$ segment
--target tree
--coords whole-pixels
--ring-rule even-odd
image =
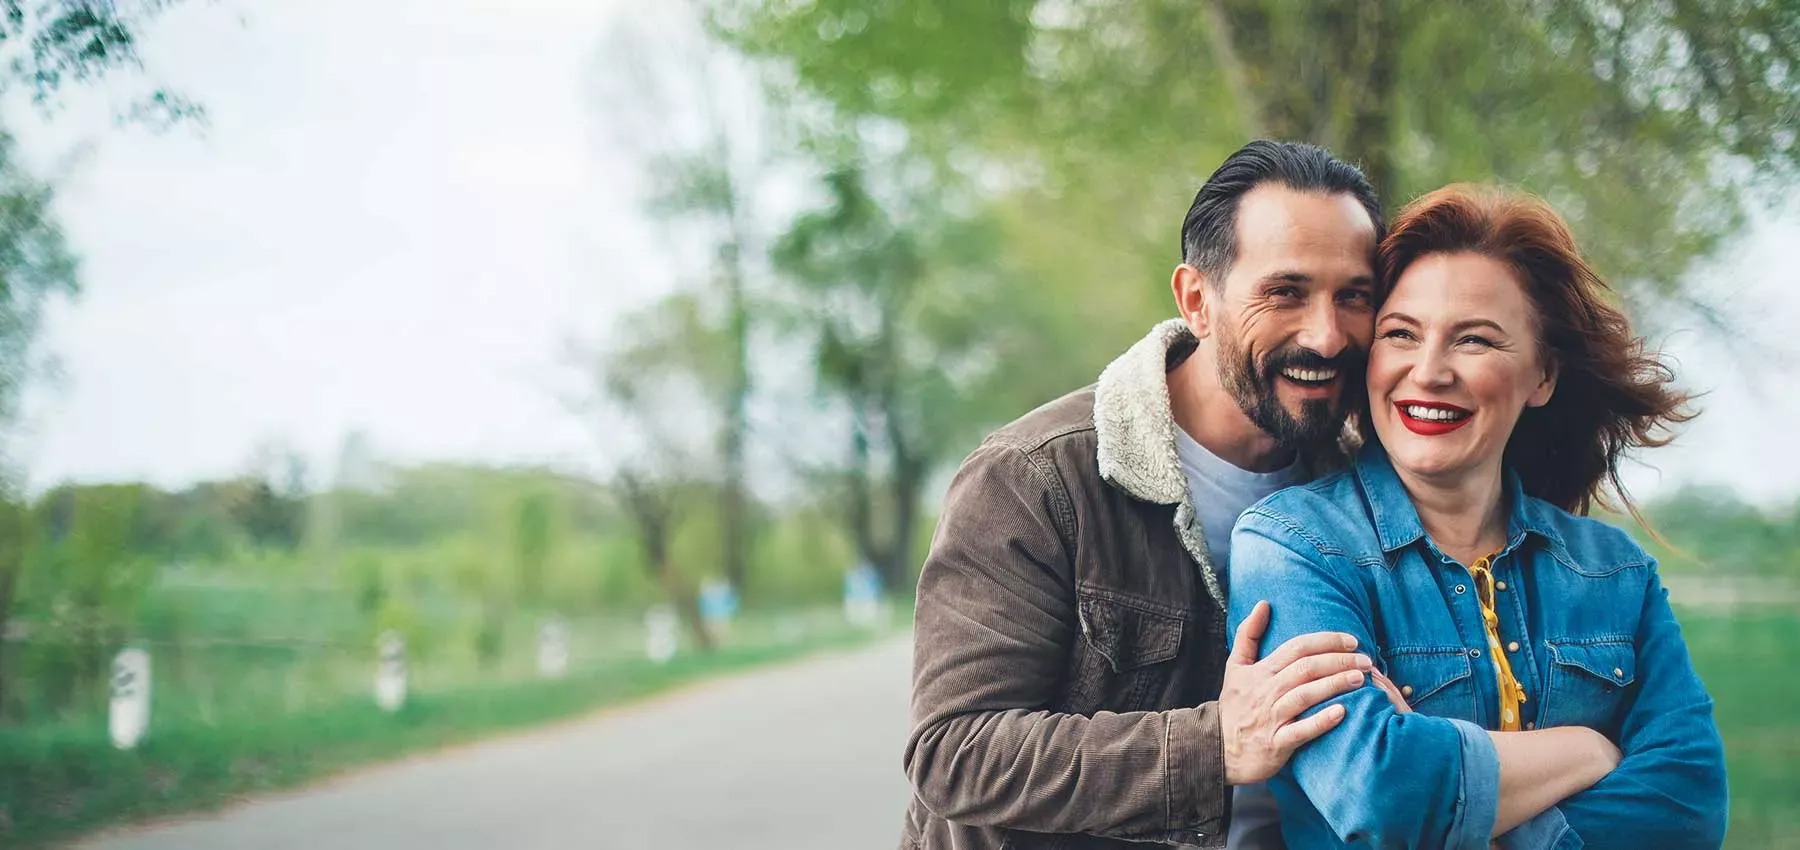
[[[11,478],[8,443],[22,388],[41,367],[35,347],[45,302],[57,296],[72,297],[77,291],[75,261],[51,212],[52,187],[26,173],[18,162],[12,137],[0,131],[0,478]],[[91,0],[11,0],[0,4],[0,96],[24,88],[42,112],[52,112],[62,91],[142,67],[136,41],[144,25],[173,0],[145,0],[137,3],[95,2]],[[8,690],[4,635],[25,565],[22,508],[10,490],[0,493],[0,700]],[[177,94],[155,88],[125,107],[124,117],[159,125],[200,114],[198,108]]]
[[[688,506],[698,499],[716,496],[721,483],[708,472],[718,469],[718,443],[711,439],[719,409],[703,403],[711,387],[717,386],[725,360],[719,351],[730,344],[725,335],[702,320],[698,298],[679,292],[623,318],[618,325],[625,337],[610,348],[596,351],[571,343],[564,358],[583,378],[584,390],[565,401],[571,411],[595,423],[605,445],[617,460],[611,475],[613,490],[635,530],[649,576],[678,609],[700,647],[710,649],[715,642],[699,612],[698,583],[673,560],[672,540]]]
[[[1504,0],[1289,3],[1266,0],[1125,0],[1103,3],[1038,0],[761,3],[719,0],[709,6],[715,32],[752,55],[784,63],[796,90],[821,98],[847,116],[888,118],[950,163],[947,178],[981,184],[1008,223],[1010,249],[1086,324],[1091,342],[1078,359],[1089,369],[1169,308],[1162,282],[1176,258],[1176,219],[1204,175],[1228,152],[1258,134],[1320,142],[1365,167],[1391,208],[1425,190],[1457,180],[1501,180],[1544,194],[1569,217],[1599,266],[1636,298],[1689,304],[1683,281],[1688,266],[1738,230],[1745,206],[1762,188],[1791,178],[1800,159],[1793,116],[1800,113],[1800,5],[1790,0],[1742,0],[1718,7],[1689,0]]]
[[[994,414],[994,402],[1016,397],[1004,379],[1012,371],[1002,351],[1014,328],[1002,303],[1009,282],[994,252],[993,231],[984,220],[955,215],[929,200],[907,195],[904,158],[883,165],[889,197],[885,202],[873,190],[868,160],[860,155],[825,173],[821,181],[827,204],[796,217],[773,250],[774,267],[794,290],[784,303],[789,326],[810,342],[818,393],[841,404],[847,415],[849,445],[841,476],[848,525],[862,559],[876,568],[889,589],[910,585],[920,496],[929,474]]]
[[[612,33],[605,52],[617,63],[603,79],[612,84],[603,94],[617,145],[642,164],[647,180],[645,210],[663,225],[669,244],[699,283],[693,288],[706,296],[694,302],[697,315],[722,338],[722,371],[708,388],[707,400],[720,411],[717,437],[724,474],[720,490],[725,577],[737,588],[744,588],[752,539],[751,500],[745,476],[751,429],[748,407],[752,391],[752,326],[751,291],[763,251],[756,225],[760,197],[772,169],[765,146],[767,129],[754,79],[735,55],[705,38],[694,8],[683,2],[667,4],[659,14],[634,17]]]

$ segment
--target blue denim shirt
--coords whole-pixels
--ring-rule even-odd
[[[1348,713],[1340,726],[1300,750],[1270,783],[1281,808],[1285,840],[1292,847],[1487,847],[1497,811],[1500,767],[1487,730],[1499,728],[1499,690],[1474,583],[1466,570],[1435,547],[1384,451],[1371,444],[1348,471],[1274,494],[1245,512],[1233,531],[1230,581],[1230,628],[1234,631],[1260,599],[1272,603],[1272,620],[1260,650],[1266,655],[1297,634],[1324,630],[1348,632],[1407,696],[1416,713],[1400,714],[1373,683],[1321,705],[1342,704]],[[1507,472],[1508,540],[1493,567],[1500,636],[1528,699],[1521,708],[1527,728],[1573,725],[1599,730],[1622,748],[1623,762],[1608,777],[1503,837],[1508,847],[1718,847],[1723,843],[1727,806],[1723,752],[1709,698],[1695,672],[1652,558],[1623,531],[1525,496],[1516,475]]]

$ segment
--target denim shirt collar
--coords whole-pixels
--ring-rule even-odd
[[[1418,513],[1383,446],[1371,439],[1358,454],[1353,469],[1370,511],[1383,552],[1393,553],[1427,537]],[[1504,504],[1508,513],[1507,551],[1516,548],[1527,534],[1535,535],[1559,549],[1563,547],[1562,538],[1548,514],[1554,509],[1541,501],[1525,496],[1520,476],[1509,466],[1503,471]]]

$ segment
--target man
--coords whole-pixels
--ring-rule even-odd
[[[953,482],[919,583],[911,734],[905,763],[915,791],[901,845],[921,850],[1126,847],[1128,841],[1238,848],[1281,846],[1271,798],[1258,790],[1298,746],[1326,732],[1343,717],[1336,707],[1299,720],[1304,710],[1362,684],[1370,664],[1347,634],[1302,635],[1256,663],[1267,606],[1245,623],[1228,658],[1224,592],[1230,530],[1240,512],[1266,494],[1344,463],[1338,440],[1347,413],[1363,396],[1362,364],[1372,335],[1375,250],[1382,220],[1373,191],[1360,172],[1317,147],[1258,141],[1230,156],[1199,191],[1182,227],[1183,260],[1170,282],[1181,318],[1162,324],[1105,369],[1097,384],[1050,403],[992,434],[964,463]]]

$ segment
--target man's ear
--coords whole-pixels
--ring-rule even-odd
[[[1203,274],[1193,266],[1185,263],[1177,266],[1172,275],[1171,286],[1178,311],[1196,338],[1205,339],[1210,335],[1210,326],[1216,293],[1211,287]]]
[[[1541,407],[1547,404],[1552,398],[1556,388],[1559,371],[1557,360],[1551,359],[1546,364],[1543,371],[1543,378],[1527,400],[1527,407]]]

